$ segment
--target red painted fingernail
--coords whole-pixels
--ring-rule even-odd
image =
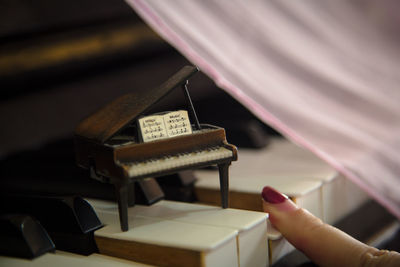
[[[289,198],[285,195],[279,192],[271,187],[267,186],[265,186],[262,191],[262,196],[265,201],[272,204],[276,204],[281,203],[288,199]]]

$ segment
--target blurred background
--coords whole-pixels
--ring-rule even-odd
[[[60,138],[70,138],[79,121],[104,104],[125,93],[132,92],[137,88],[149,88],[159,85],[183,66],[190,63],[149,28],[124,1],[103,0],[99,1],[86,0],[72,4],[68,1],[1,1],[0,2],[0,95],[0,122],[2,126],[0,133],[0,157],[23,150],[37,147]],[[222,110],[216,113],[212,109],[215,105],[209,105],[207,109],[201,108],[209,101],[218,101],[220,97],[227,98],[226,107],[239,105],[234,111],[248,117],[252,116],[236,102],[216,87],[212,81],[200,73],[193,78],[189,87],[200,121],[204,123],[223,123],[227,120]],[[163,102],[167,105],[162,109],[182,103],[181,93],[177,93]],[[258,122],[254,122],[255,127],[259,127]]]
[[[0,0],[0,7],[0,157],[4,157],[11,153],[39,146],[47,142],[70,136],[78,122],[96,109],[119,95],[133,91],[138,87],[152,87],[161,83],[181,67],[189,62],[148,27],[124,1],[108,0],[85,0],[74,3],[62,0],[56,1]],[[388,38],[398,44],[400,40],[399,28],[400,14],[395,0],[376,1],[368,0],[351,0],[352,4],[362,13]],[[219,96],[230,100],[225,105],[237,105],[237,103],[216,87],[212,81],[200,73],[193,78],[190,89],[194,101],[197,105],[200,121],[207,123],[224,123],[227,118],[224,114],[220,115],[223,119],[217,118],[214,111],[201,110],[206,98],[218,102]],[[175,104],[181,100],[169,100],[164,103]],[[246,113],[245,109],[235,108],[235,112]]]
[[[161,84],[189,62],[147,26],[124,1],[104,0],[99,1],[87,0],[72,4],[68,1],[0,1],[0,122],[1,126],[0,135],[0,191],[29,194],[73,194],[114,198],[113,187],[91,179],[88,172],[76,166],[74,154],[73,133],[79,122],[96,110],[121,95],[140,89],[152,88]],[[217,125],[226,128],[229,142],[242,147],[259,148],[267,146],[270,134],[279,135],[260,121],[236,101],[221,90],[205,75],[200,72],[190,79],[189,90],[200,122]],[[186,108],[186,104],[181,90],[176,90],[151,109],[148,113]],[[187,180],[193,186],[194,177]]]

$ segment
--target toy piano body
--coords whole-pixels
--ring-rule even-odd
[[[224,129],[211,125],[199,124],[186,86],[189,78],[199,70],[195,67],[186,66],[160,86],[153,89],[139,90],[116,99],[82,121],[75,130],[75,144],[77,164],[84,168],[90,169],[92,178],[99,179],[104,182],[112,183],[115,187],[118,202],[121,227],[123,231],[129,230],[127,214],[128,203],[128,184],[147,177],[155,177],[173,173],[188,169],[193,169],[217,164],[219,169],[222,208],[228,208],[228,169],[231,162],[237,159],[237,151],[236,147],[227,143]],[[186,112],[182,111],[173,112],[162,115],[143,117],[148,109],[176,87],[181,87],[188,103],[189,112],[194,122],[193,126],[185,116]],[[159,120],[163,120],[165,129],[159,129]],[[174,125],[167,124],[174,119],[176,120]],[[183,123],[187,121],[189,125]]]

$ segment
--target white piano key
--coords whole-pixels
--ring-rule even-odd
[[[135,267],[149,267],[154,265],[151,265],[135,262],[119,258],[109,256],[96,253],[94,253],[88,256],[92,261],[101,262],[108,262],[113,265],[110,266],[114,266],[118,267],[120,263],[121,265],[121,267],[126,266],[124,265]]]
[[[366,198],[364,193],[356,187],[351,185],[350,181],[339,175],[335,170],[312,153],[299,147],[283,138],[272,139],[269,146],[261,150],[239,149],[238,154],[239,160],[230,166],[230,198],[231,207],[255,210],[262,210],[261,193],[262,188],[267,185],[271,186],[292,198],[298,205],[309,210],[310,212],[329,223],[333,223],[364,203]],[[199,200],[208,203],[219,205],[219,180],[214,178],[218,175],[216,171],[202,170],[196,170],[194,174],[198,179],[196,186]],[[274,261],[291,249],[281,237],[270,233],[270,237],[273,247],[286,249],[271,250],[271,256]],[[248,202],[243,205],[245,197]],[[208,192],[202,196],[200,192]]]
[[[222,209],[218,207],[170,201],[161,201],[151,206],[144,206],[138,205],[129,209],[129,217],[142,216],[160,218],[177,221],[196,224],[217,226],[226,228],[227,227],[238,231],[237,239],[240,263],[240,266],[268,266],[267,221],[267,214],[263,213],[233,209]],[[109,220],[107,212],[112,213],[116,216],[118,209],[116,204],[104,201],[90,200],[89,201],[97,212],[102,216],[106,216],[105,221]]]
[[[264,149],[259,150],[239,149],[239,160],[230,166],[230,191],[254,194],[257,199],[264,185],[269,185],[273,187],[292,198],[301,206],[305,208],[328,223],[334,223],[350,211],[364,203],[367,198],[363,192],[342,176],[335,170],[312,153],[299,147],[283,138],[271,139],[271,144]],[[202,189],[219,191],[219,181],[215,178],[217,174],[208,170],[196,170],[195,173],[198,179],[196,186],[197,189]],[[258,211],[261,206],[253,208]]]
[[[257,211],[262,211],[261,191],[264,186],[268,185],[273,187],[292,198],[301,205],[306,203],[312,205],[304,206],[316,215],[320,217],[322,216],[322,204],[320,200],[321,196],[320,188],[322,184],[321,181],[290,176],[271,176],[267,174],[262,175],[258,174],[252,174],[250,169],[247,176],[237,176],[234,171],[230,171],[229,189],[231,196],[237,194],[240,198],[240,195],[247,194],[253,199],[254,206],[244,208]],[[218,173],[208,170],[200,170],[194,172],[198,180],[195,185],[197,189],[206,190],[217,196],[219,193],[219,180],[215,178]],[[243,208],[240,203],[240,199],[231,199],[231,207],[236,208]],[[203,196],[199,194],[198,197],[200,201],[203,201]],[[214,203],[219,205],[219,199]],[[310,197],[309,201],[305,200]]]
[[[62,267],[80,266],[91,267],[149,267],[152,265],[148,265],[125,260],[112,257],[105,257],[98,254],[94,254],[86,256],[59,251],[56,251],[56,253],[47,253],[41,256],[34,259],[26,259],[16,258],[12,257],[0,256],[0,266],[15,267],[55,267],[53,266]]]
[[[322,190],[323,200],[324,221],[329,224],[334,224],[347,215],[359,207],[364,203],[370,199],[367,194],[349,180],[342,175],[341,174],[337,174],[334,179],[324,183]]]
[[[105,220],[106,226],[95,232],[95,239],[101,253],[112,256],[119,257],[155,265],[172,266],[238,266],[238,259],[236,243],[236,239],[237,231],[232,229],[219,227],[194,224],[156,218],[144,217],[137,216],[129,218],[131,228],[126,232],[121,232],[119,220],[115,213],[98,211],[100,218],[103,217],[102,213],[108,213]]]

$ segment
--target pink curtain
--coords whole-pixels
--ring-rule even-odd
[[[317,0],[301,1],[280,0],[272,1],[209,0],[205,1],[146,0],[127,0],[142,18],[156,31],[225,90],[242,103],[256,115],[291,140],[314,152],[362,188],[400,219],[400,63],[399,44],[392,33],[395,28],[385,27],[391,23],[387,18],[384,22],[374,19],[368,5],[360,5],[360,1],[321,1]],[[398,5],[385,10],[400,14]]]

